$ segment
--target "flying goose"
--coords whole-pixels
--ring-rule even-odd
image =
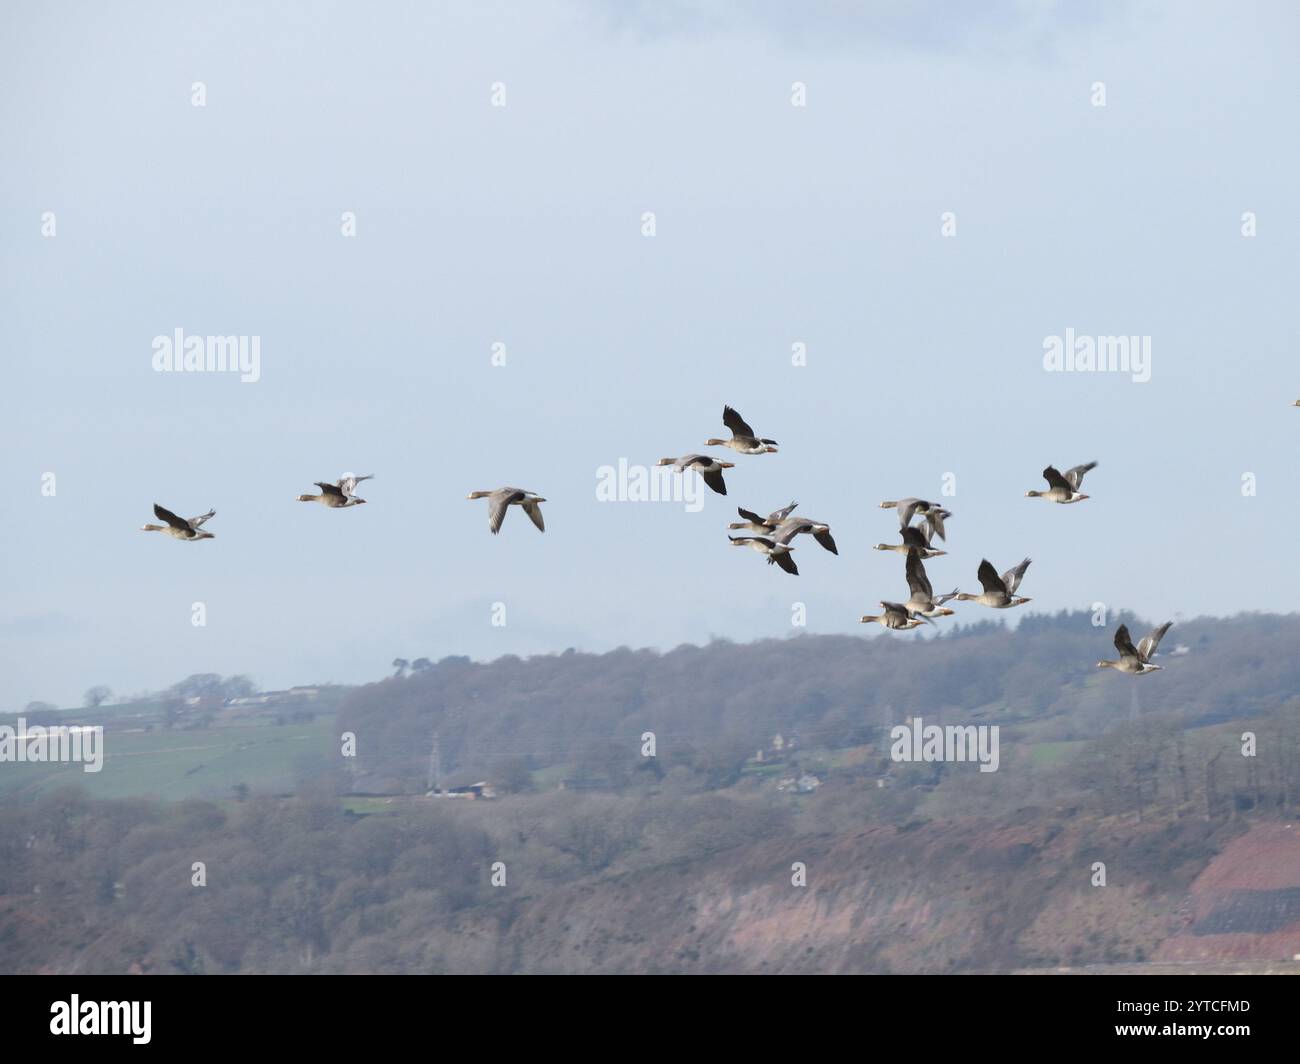
[[[971,601],[997,609],[1011,608],[1031,601],[1032,599],[1015,595],[1025,572],[1031,563],[1031,559],[1026,558],[1018,565],[999,576],[990,562],[986,559],[981,561],[977,574],[984,591],[978,595],[959,593],[955,596],[958,601]]]
[[[774,511],[765,518],[760,517],[757,513],[738,507],[737,512],[745,521],[732,523],[727,527],[732,530],[747,530],[762,534],[771,532],[795,510],[797,503],[792,502],[787,507]]]
[[[215,538],[214,534],[201,530],[201,526],[215,514],[215,510],[211,510],[207,513],[190,519],[184,519],[155,503],[153,509],[156,517],[166,522],[166,525],[144,524],[140,530],[147,531],[161,531],[178,540],[196,541],[203,539]]]
[[[769,564],[776,564],[792,575],[798,575],[798,569],[790,553],[794,548],[786,542],[778,542],[770,536],[744,536],[736,537],[728,535],[733,546],[749,547],[765,555]]]
[[[944,606],[946,602],[956,597],[958,591],[935,597],[918,550],[909,550],[906,565],[906,576],[911,595],[905,606],[910,616],[928,618],[938,616],[951,616],[956,612]]]
[[[1154,655],[1161,640],[1172,625],[1172,620],[1153,630],[1134,647],[1126,624],[1121,624],[1115,633],[1114,644],[1119,654],[1119,661],[1103,660],[1097,662],[1098,668],[1112,668],[1124,673],[1138,675],[1160,670],[1164,667],[1152,664],[1150,660]]]
[[[520,505],[540,531],[545,531],[543,516],[539,504],[548,501],[534,492],[511,487],[504,487],[491,491],[473,491],[466,498],[472,500],[484,498],[489,499],[489,529],[494,534],[498,534],[509,505]]]
[[[892,501],[884,501],[879,504],[880,508],[887,509],[896,509],[899,515],[900,527],[907,527],[915,514],[919,513],[924,515],[938,508],[935,504],[925,500],[913,497],[909,497],[900,500]]]
[[[1050,486],[1047,491],[1026,491],[1026,497],[1043,498],[1055,503],[1062,504],[1076,503],[1091,497],[1079,491],[1084,475],[1099,463],[1093,461],[1074,467],[1062,474],[1054,467],[1049,465],[1041,474]]]
[[[707,455],[689,454],[676,458],[664,458],[658,461],[657,466],[671,465],[680,473],[692,468],[699,473],[706,484],[716,493],[726,496],[727,492],[722,473],[723,468],[734,468],[734,463],[725,462]]]
[[[896,603],[881,601],[884,612],[880,615],[865,615],[860,618],[860,623],[878,623],[886,628],[894,630],[908,630],[927,622],[910,617],[906,606]]]
[[[777,453],[777,444],[774,440],[756,437],[755,432],[733,408],[724,405],[723,424],[732,431],[732,436],[729,440],[711,439],[706,441],[706,446],[724,446],[743,454]]]
[[[930,548],[926,536],[922,530],[914,526],[904,526],[901,530],[902,543],[896,544],[887,544],[881,543],[874,546],[876,550],[900,552],[905,554],[912,550],[918,551],[921,557],[927,559],[946,554],[944,550]]]
[[[829,525],[799,516],[784,517],[776,526],[772,533],[774,539],[778,542],[788,543],[795,535],[803,533],[810,534],[823,548],[831,553],[838,555],[838,549],[832,536]]]
[[[363,504],[367,501],[353,494],[358,483],[367,479],[373,479],[373,475],[359,476],[348,474],[333,483],[314,482],[322,491],[321,495],[302,494],[297,497],[297,501],[316,502],[332,508],[343,508]]]

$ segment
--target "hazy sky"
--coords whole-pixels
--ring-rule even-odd
[[[1004,570],[1028,554],[1030,610],[1125,605],[1153,618],[1291,607],[1300,595],[1294,531],[1300,517],[1300,376],[1295,319],[1300,15],[1293,4],[1105,4],[881,5],[853,15],[841,3],[30,4],[0,8],[0,224],[4,592],[0,605],[0,711],[40,699],[74,705],[92,682],[126,692],[161,687],[191,672],[249,673],[262,686],[374,679],[394,656],[499,655],[786,635],[794,602],[807,604],[807,632],[850,632],[879,599],[906,597],[902,557],[869,549],[896,532],[881,499],[938,493],[953,474],[948,555],[929,564],[935,589],[971,588],[982,555]],[[703,450],[727,402],[782,445],[778,455],[734,458],[729,495],[688,514],[680,503],[597,502],[597,467]],[[737,504],[765,512],[790,502],[834,527],[839,558],[801,538],[796,579],[725,540]],[[259,336],[262,378],[152,370],[153,337],[185,333]],[[1044,339],[1064,332],[1151,337],[1151,378],[1043,370]],[[514,510],[497,538],[468,492],[505,483],[546,495],[544,536]],[[1045,465],[1095,460],[1088,503],[1063,508],[1023,497]],[[190,545],[139,531],[157,501],[188,516],[215,507],[214,540]],[[346,471],[375,473],[362,508],[334,512],[293,498]],[[356,236],[341,235],[343,211],[356,212]],[[493,602],[506,603],[506,627],[491,626]],[[806,84],[806,107],[791,106],[793,82]],[[807,366],[791,365],[792,344],[806,343]]]

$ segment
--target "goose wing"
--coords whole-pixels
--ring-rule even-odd
[[[833,554],[838,555],[838,550],[828,526],[825,530],[813,532],[813,537],[822,547]]]
[[[999,576],[993,566],[988,560],[983,559],[977,571],[977,576],[985,593],[994,593],[1009,594],[1004,578]]]
[[[337,483],[313,482],[321,489],[324,494],[333,496],[344,497],[344,494],[340,487]]]
[[[755,433],[749,424],[745,422],[739,413],[729,406],[724,406],[723,422],[726,427],[731,430],[734,437],[743,436],[754,437]]]
[[[798,505],[795,501],[786,507],[772,512],[765,521],[770,524],[778,524],[783,521],[791,515]]]
[[[906,576],[908,585],[913,596],[932,601],[933,597],[932,587],[924,568],[919,552],[915,550],[909,550],[906,563]]]
[[[897,510],[899,515],[901,527],[907,527],[918,510],[928,511],[930,504],[924,500],[912,497],[898,501]]]
[[[925,549],[928,545],[924,535],[920,529],[914,526],[904,525],[901,529],[901,533],[902,543],[906,546],[917,549]]]
[[[1050,465],[1043,470],[1042,475],[1048,483],[1050,488],[1058,488],[1065,491],[1068,494],[1072,494],[1076,488],[1053,466]]]
[[[721,469],[715,469],[709,470],[701,470],[700,474],[704,481],[714,492],[725,496],[727,492],[725,483]]]
[[[936,534],[941,540],[946,541],[944,521],[947,517],[952,516],[951,512],[935,506],[928,511],[922,521],[925,531],[927,544],[931,543]]]
[[[1020,584],[1025,572],[1031,563],[1031,559],[1026,558],[1014,568],[1009,570],[1002,574],[1002,580],[1006,586],[1008,594],[1014,595]]]
[[[1162,639],[1172,625],[1172,620],[1153,630],[1140,641],[1137,647],[1137,654],[1144,663],[1149,663]]]
[[[1095,460],[1072,468],[1066,471],[1064,475],[1069,484],[1076,490],[1080,488],[1084,476],[1087,472],[1096,467],[1098,463]]]
[[[525,498],[526,493],[519,489],[513,488],[503,488],[489,495],[489,530],[494,534],[498,533],[510,504],[518,502]]]
[[[373,479],[373,475],[362,475],[360,476],[349,474],[340,479],[338,486],[343,495],[351,497],[358,483],[368,479]]]
[[[754,512],[738,507],[736,512],[746,521],[756,524],[772,524],[776,523],[770,518],[766,520]]]
[[[189,522],[173,513],[160,505],[155,503],[153,509],[157,518],[165,522],[170,526],[179,530],[188,532],[193,531],[192,527]]]
[[[792,575],[800,575],[797,566],[791,554],[787,552],[783,552],[776,554],[769,554],[769,561],[773,561],[786,572]]]
[[[1114,635],[1114,646],[1122,659],[1142,660],[1139,652],[1133,645],[1129,631],[1126,624],[1121,624]]]
[[[532,500],[528,500],[523,503],[523,508],[532,521],[539,530],[544,532],[545,528],[543,516],[540,508],[540,504]]]
[[[208,520],[215,515],[215,510],[211,509],[207,513],[188,519],[188,523],[192,529],[199,529]]]

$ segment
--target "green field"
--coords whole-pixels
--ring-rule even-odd
[[[298,765],[308,759],[322,759],[338,753],[333,720],[327,715],[312,723],[274,726],[263,723],[189,730],[109,731],[104,734],[104,752],[101,772],[85,772],[81,764],[0,763],[0,794],[9,799],[28,796],[51,787],[78,785],[94,798],[151,797],[170,799],[231,797],[231,789],[242,782],[254,794],[292,792],[298,777]]]

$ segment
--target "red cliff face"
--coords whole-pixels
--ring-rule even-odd
[[[1192,884],[1178,933],[1163,943],[1157,955],[1161,961],[1202,962],[1217,960],[1290,960],[1300,953],[1300,824],[1263,824],[1230,841],[1221,853],[1210,862]]]

